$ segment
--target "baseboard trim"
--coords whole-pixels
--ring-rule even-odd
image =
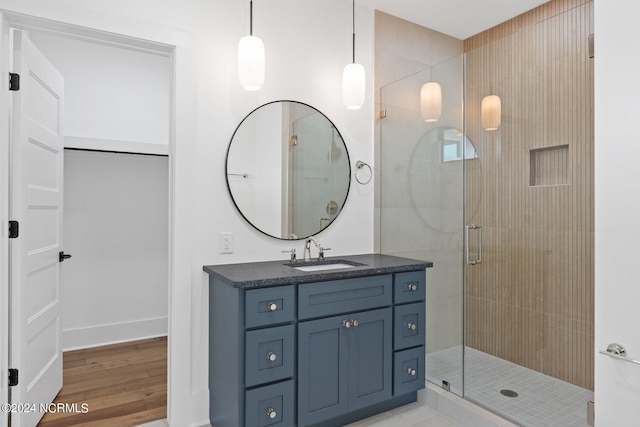
[[[168,317],[161,317],[159,318],[147,319],[104,325],[91,326],[80,328],[63,330],[63,351],[69,351],[138,340],[168,335]]]

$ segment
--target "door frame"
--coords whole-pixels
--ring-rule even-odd
[[[75,17],[77,22],[72,22],[59,10],[45,16],[25,15],[17,11],[0,9],[9,27],[30,30],[61,32],[97,41],[109,42],[136,49],[149,50],[168,54],[171,66],[170,89],[169,182],[169,211],[168,236],[169,240],[168,269],[168,362],[167,385],[167,419],[170,425],[195,425],[192,419],[191,374],[191,334],[185,332],[191,329],[191,292],[192,284],[191,258],[193,235],[192,222],[193,198],[190,194],[194,183],[189,170],[195,162],[194,150],[195,132],[195,102],[191,56],[191,40],[189,34],[179,31],[168,31],[162,27],[145,24],[135,25],[124,25],[116,17],[109,19],[90,15],[88,26],[80,13]],[[8,341],[8,319],[5,315],[5,303],[0,308],[0,352],[0,372],[6,372],[6,361],[3,357]],[[9,134],[0,134],[0,164],[8,164],[8,152]],[[0,98],[0,112],[9,111],[8,81],[4,81]],[[0,296],[8,294],[8,281],[3,273],[0,283]],[[0,71],[10,66],[9,58],[2,52]],[[8,217],[8,208],[1,199],[1,219]],[[1,250],[0,265],[8,265],[8,254]],[[9,190],[3,175],[0,180],[3,190]],[[7,240],[3,230],[1,236],[3,248]],[[0,397],[5,398],[5,389],[0,388]],[[4,426],[0,418],[0,427]]]
[[[8,269],[9,238],[5,228],[9,219],[9,143],[8,132],[10,119],[9,114],[9,95],[7,79],[3,79],[0,85],[0,118],[5,126],[6,131],[0,136],[0,223],[3,229],[0,233],[0,271],[4,272],[0,276],[0,403],[8,402],[8,383],[4,380],[8,375],[9,306],[8,301],[9,296],[8,287],[9,280]],[[9,58],[9,29],[4,14],[0,13],[0,75],[7,76],[9,71],[9,63],[3,59]],[[0,410],[0,427],[8,427],[8,414]]]

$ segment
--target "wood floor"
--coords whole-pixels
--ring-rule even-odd
[[[157,338],[74,351],[64,353],[63,360],[64,369],[63,387],[53,403],[77,404],[78,412],[82,412],[82,405],[86,403],[87,413],[66,413],[62,412],[45,414],[38,427],[82,426],[93,427],[109,426],[130,427],[160,419],[166,418],[167,378],[167,342],[166,337]]]

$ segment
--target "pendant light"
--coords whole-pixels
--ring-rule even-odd
[[[343,102],[347,109],[360,109],[364,102],[365,94],[365,71],[363,66],[355,62],[355,0],[352,0],[353,40],[352,38],[352,63],[344,67],[343,74]]]
[[[440,119],[442,111],[442,89],[440,84],[436,82],[430,82],[424,84],[421,89],[420,96],[421,115],[425,122],[435,122]]]
[[[250,91],[258,91],[262,86],[265,79],[265,56],[264,45],[261,39],[253,35],[253,2],[250,0],[250,35],[243,37],[238,44],[238,70],[240,83],[245,90]]]
[[[499,96],[495,95],[490,95],[482,98],[481,109],[481,120],[483,129],[487,131],[495,131],[501,126],[501,100]]]

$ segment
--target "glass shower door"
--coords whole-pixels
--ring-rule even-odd
[[[464,158],[475,155],[470,143],[463,136],[462,88],[463,74],[463,58],[458,57],[381,88],[381,108],[387,115],[381,120],[380,193],[380,253],[430,261],[435,265],[427,270],[426,331],[426,379],[438,385],[444,385],[457,394],[463,395],[463,306],[464,190]],[[421,89],[425,83],[437,82],[441,89],[441,115],[434,117],[433,112],[438,110],[438,101],[433,98],[421,101]]]
[[[592,4],[586,3],[467,52],[465,88],[466,132],[476,145],[483,169],[478,171],[472,161],[467,161],[466,224],[482,227],[469,228],[469,251],[471,262],[482,252],[482,263],[469,263],[466,269],[465,397],[524,426],[564,426],[587,427],[587,401],[593,399],[593,172],[593,62],[588,51]],[[501,100],[500,122],[489,126],[485,99],[498,95]]]

